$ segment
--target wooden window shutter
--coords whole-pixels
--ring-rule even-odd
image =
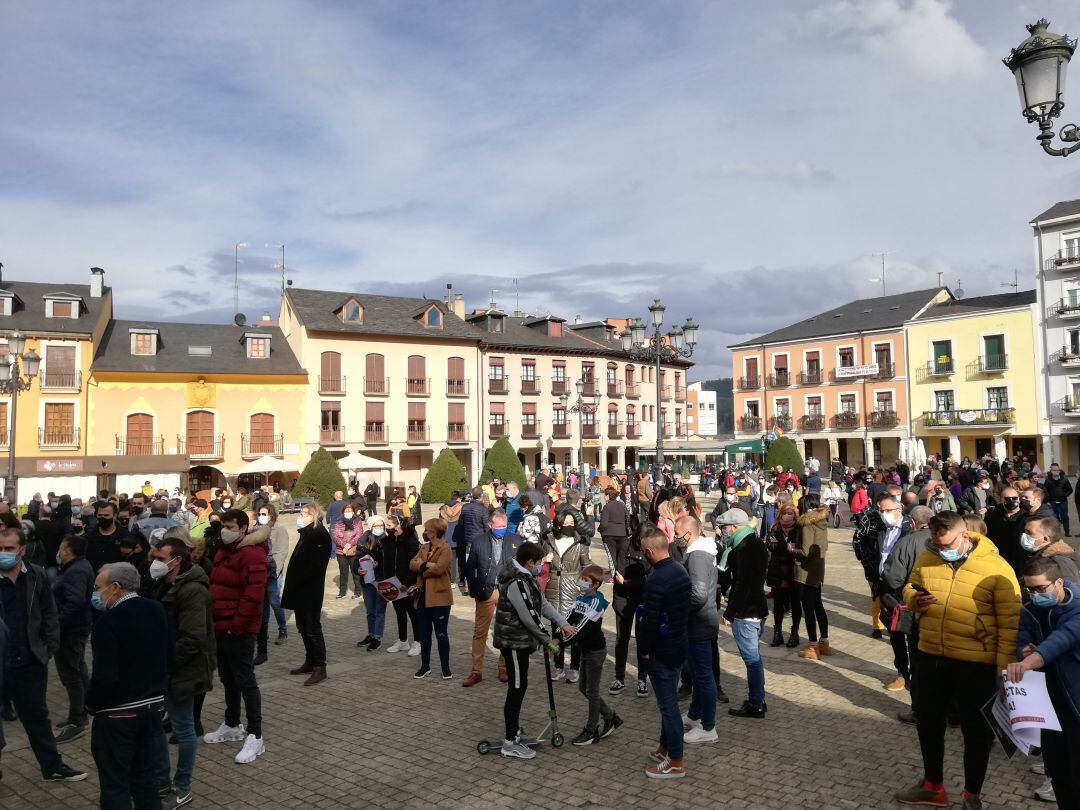
[[[448,420],[450,424],[465,424],[465,403],[449,403]]]
[[[366,421],[370,423],[382,423],[384,420],[384,409],[385,403],[381,401],[369,401],[365,403],[366,413]]]

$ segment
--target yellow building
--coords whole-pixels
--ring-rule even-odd
[[[906,354],[908,361],[909,411],[913,436],[924,441],[927,453],[962,460],[965,456],[973,459],[989,453],[1003,459],[1018,454],[1042,464],[1039,414],[1045,412],[1041,386],[1036,384],[1036,291],[1022,292],[938,302],[905,323]]]
[[[130,321],[113,321],[93,364],[87,420],[88,454],[100,459],[101,486],[119,492],[134,492],[148,480],[154,488],[182,486],[194,491],[227,483],[248,487],[265,479],[236,475],[245,464],[264,455],[273,456],[302,468],[309,457],[302,440],[308,378],[277,326],[265,321],[246,326]],[[296,474],[274,476],[286,482]]]

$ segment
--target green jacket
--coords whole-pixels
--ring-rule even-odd
[[[176,651],[174,668],[170,674],[169,689],[174,699],[183,699],[211,691],[216,667],[216,648],[209,590],[209,578],[201,566],[193,565],[188,570],[178,575],[172,583],[160,583],[159,598],[166,610]]]

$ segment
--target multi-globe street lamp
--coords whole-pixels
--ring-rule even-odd
[[[0,358],[0,394],[8,394],[11,399],[10,427],[8,433],[8,467],[5,485],[5,497],[10,506],[15,509],[17,502],[15,471],[16,443],[16,427],[18,394],[29,389],[39,370],[40,358],[36,351],[32,349],[24,352],[26,340],[23,334],[15,330],[8,338],[8,356]]]
[[[661,333],[666,308],[658,299],[654,299],[653,305],[649,306],[650,318],[654,331],[651,335],[647,334],[647,325],[639,318],[634,318],[620,334],[622,349],[632,359],[639,362],[648,362],[655,365],[656,387],[656,401],[659,408],[661,401],[661,364],[674,362],[681,358],[689,358],[693,353],[697,340],[698,327],[689,316],[682,326],[674,326],[666,336]],[[663,423],[657,422],[654,464],[662,468],[664,460]]]
[[[583,420],[586,413],[593,413],[595,425],[595,415],[599,408],[601,397],[598,389],[588,398],[584,397],[585,380],[579,379],[574,383],[578,396],[575,405],[569,406],[569,394],[564,392],[559,396],[564,408],[569,412],[578,414],[579,458],[579,487],[582,494],[586,492],[587,483],[586,479],[583,437]]]
[[[1053,146],[1053,119],[1058,118],[1063,110],[1067,67],[1077,45],[1077,40],[1048,30],[1049,22],[1044,18],[1026,27],[1030,35],[1003,59],[1003,63],[1015,76],[1023,114],[1029,123],[1037,123],[1039,128],[1037,139],[1045,151],[1052,156],[1067,156],[1080,148],[1080,128],[1075,124],[1065,124],[1058,134],[1061,142],[1073,145],[1060,148]]]

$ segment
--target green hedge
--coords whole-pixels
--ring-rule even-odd
[[[433,504],[443,504],[455,490],[466,491],[470,489],[467,473],[464,467],[452,450],[445,448],[436,459],[424,479],[420,489],[422,503]]]
[[[523,490],[526,484],[525,471],[514,450],[507,438],[503,437],[497,440],[487,454],[480,478],[481,482],[486,483],[495,477],[499,478],[504,484],[512,480],[517,482]]]
[[[294,497],[313,498],[325,508],[331,500],[335,491],[347,491],[347,482],[334,457],[325,448],[320,448],[314,452],[295,483],[293,490]]]

